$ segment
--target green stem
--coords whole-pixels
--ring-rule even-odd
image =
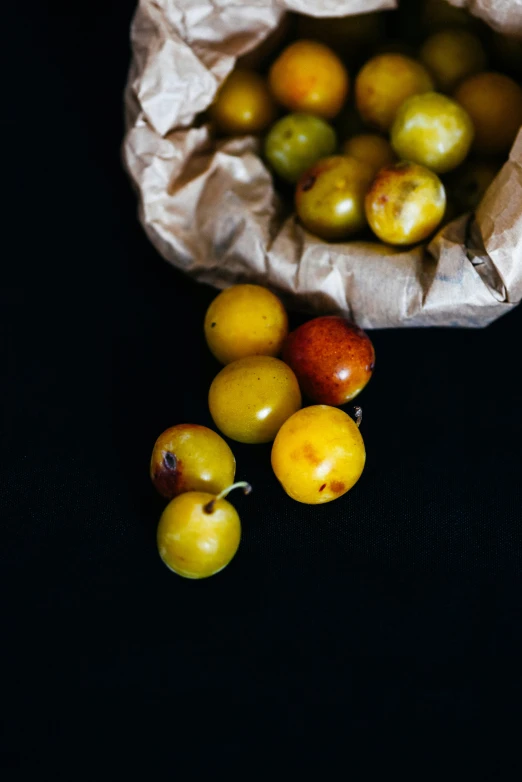
[[[240,481],[233,484],[226,488],[210,501],[203,507],[204,512],[209,514],[213,512],[215,504],[218,500],[224,499],[232,490],[239,488],[243,488],[245,495],[250,494],[252,488],[250,484],[244,481]]]

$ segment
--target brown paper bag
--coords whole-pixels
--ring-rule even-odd
[[[402,252],[373,242],[325,243],[306,232],[292,216],[283,219],[270,174],[259,156],[259,139],[247,137],[217,142],[211,138],[208,126],[192,126],[197,115],[207,108],[238,57],[253,49],[277,26],[286,10],[318,16],[341,16],[397,7],[393,0],[283,0],[140,0],[132,27],[133,59],[125,96],[127,130],[123,146],[124,161],[139,193],[140,220],[152,243],[169,262],[196,278],[221,288],[240,281],[266,285],[281,295],[289,306],[311,313],[343,313],[364,328],[411,326],[485,326],[515,306],[522,297],[522,131],[518,136],[508,160],[491,186],[476,215],[463,216],[441,230],[429,245]],[[499,31],[522,34],[522,6],[519,0],[452,0],[454,6],[466,7]]]

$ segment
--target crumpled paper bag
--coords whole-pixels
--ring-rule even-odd
[[[522,297],[522,131],[518,136],[508,160],[491,186],[476,214],[460,217],[440,231],[428,246],[402,251],[371,242],[325,243],[306,232],[293,216],[284,218],[270,174],[259,156],[259,140],[250,136],[217,142],[211,138],[208,126],[193,126],[196,116],[207,108],[238,57],[253,49],[277,26],[286,10],[318,16],[340,16],[397,7],[394,0],[229,0],[140,0],[131,30],[133,56],[125,97],[127,129],[123,147],[124,161],[138,192],[140,221],[153,244],[166,259],[195,278],[221,288],[241,281],[266,285],[281,295],[288,306],[310,313],[342,313],[363,328],[414,326],[483,327],[514,307]],[[499,31],[522,34],[522,0],[452,0],[454,6],[466,7]]]

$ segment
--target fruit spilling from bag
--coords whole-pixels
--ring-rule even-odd
[[[288,496],[301,503],[319,505],[343,497],[360,479],[366,462],[366,450],[359,428],[362,416],[361,408],[355,408],[354,419],[339,407],[353,400],[369,384],[375,365],[375,351],[368,334],[346,319],[330,315],[309,320],[289,333],[287,313],[277,296],[260,285],[236,285],[218,294],[206,312],[204,327],[207,346],[223,367],[214,378],[208,393],[209,410],[216,427],[228,440],[254,445],[272,442],[271,461],[273,472]],[[193,579],[206,578],[221,571],[234,557],[241,539],[241,524],[238,514],[225,498],[232,489],[243,487],[249,494],[251,484],[235,481],[236,461],[229,444],[216,432],[199,424],[181,423],[167,429],[155,441],[150,464],[150,478],[160,494],[170,501],[162,514],[157,531],[157,544],[161,559],[176,574]]]

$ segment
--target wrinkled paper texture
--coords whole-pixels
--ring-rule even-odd
[[[170,263],[199,280],[221,288],[240,281],[266,285],[281,295],[288,306],[312,313],[343,313],[364,328],[415,326],[483,327],[514,307],[522,297],[522,131],[518,136],[508,160],[491,186],[475,216],[464,216],[445,227],[428,246],[402,252],[375,242],[325,243],[306,232],[292,215],[284,217],[270,174],[259,156],[259,141],[251,136],[215,142],[206,126],[192,126],[196,116],[207,108],[238,57],[253,49],[277,26],[286,10],[318,16],[340,16],[396,7],[394,0],[206,0],[140,0],[131,29],[133,56],[125,97],[127,131],[123,147],[124,161],[139,194],[140,220],[153,245]],[[455,6],[466,7],[498,30],[522,34],[522,0],[452,0]]]

